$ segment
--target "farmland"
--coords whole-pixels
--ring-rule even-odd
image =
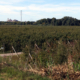
[[[0,47],[4,46],[4,53],[10,52],[10,53],[14,52],[12,48],[13,45],[17,53],[18,52],[23,52],[24,54],[19,56],[18,59],[16,56],[3,58],[4,59],[0,58],[1,65],[3,66],[2,72],[7,74],[8,71],[7,71],[5,66],[3,65],[7,65],[8,68],[10,68],[10,73],[12,67],[10,66],[13,66],[13,69],[17,68],[17,70],[21,72],[22,71],[24,72],[24,74],[21,78],[22,78],[29,73],[25,73],[25,71],[27,71],[31,72],[36,73],[45,77],[44,79],[40,76],[37,76],[41,78],[41,80],[46,80],[49,78],[53,80],[54,79],[74,79],[72,80],[78,79],[79,76],[76,77],[77,72],[75,71],[80,71],[80,37],[80,26],[46,26],[30,25],[26,26],[22,25],[23,26],[17,25],[10,25],[4,26],[6,25],[1,25],[0,28]],[[57,75],[59,75],[59,77],[54,77]],[[66,75],[60,75],[64,73]],[[27,80],[26,76],[24,80]],[[33,80],[36,80],[34,77],[33,78]],[[57,67],[54,69],[55,65]],[[19,78],[17,75],[16,78]],[[3,53],[3,51],[0,52],[1,53]],[[15,73],[14,70],[13,73]],[[59,72],[59,74],[56,73]],[[23,73],[19,74],[21,75]],[[80,74],[79,72],[77,73]],[[29,80],[32,78],[28,79]],[[15,62],[16,60],[16,64]],[[17,63],[17,67],[16,65]],[[33,73],[32,75],[34,75]],[[75,75],[75,79],[74,77]],[[15,80],[14,78],[13,80]],[[70,65],[71,64],[73,65]],[[69,74],[70,73],[72,74]]]
[[[27,45],[31,45],[33,48],[34,43],[36,42],[38,46],[42,47],[42,44],[47,41],[50,42],[59,41],[57,40],[62,39],[64,41],[70,41],[79,40],[80,38],[80,27],[74,26],[61,26],[63,27],[57,26],[54,27],[50,26],[46,26],[48,27],[44,26],[40,27],[42,26],[26,26],[28,27],[24,26],[23,27],[17,26],[0,26],[0,45],[1,47],[4,43],[5,47],[5,51],[11,50],[11,45],[13,45],[15,47],[16,51],[20,51]]]

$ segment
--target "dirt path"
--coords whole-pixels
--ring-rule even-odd
[[[0,54],[0,57],[8,56],[17,55],[18,53],[18,55],[23,53],[22,52],[18,52],[16,53],[12,53]]]

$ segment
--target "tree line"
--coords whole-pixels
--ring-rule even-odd
[[[0,25],[47,25],[60,26],[80,26],[80,20],[78,20],[78,19],[66,16],[67,17],[63,17],[62,19],[51,18],[53,19],[47,18],[46,20],[46,18],[35,21],[37,22],[33,21],[21,22],[20,21],[14,22],[0,22]]]

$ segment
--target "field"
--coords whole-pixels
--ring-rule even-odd
[[[0,76],[1,80],[5,80],[5,78],[13,80],[19,80],[17,79],[26,80],[50,80],[48,79],[55,80],[75,80],[80,79],[80,59],[80,26],[36,26],[38,25],[34,26],[30,25],[26,26],[21,26],[15,25],[17,26],[7,25],[8,26],[4,25],[2,26],[0,26],[0,47],[4,47],[4,50],[1,50],[0,53],[11,53],[15,51],[12,49],[12,45],[15,48],[16,52],[23,52],[23,54],[17,57],[18,56],[6,57],[0,58],[1,71],[0,70],[1,74]],[[15,75],[20,74],[17,76]],[[7,75],[6,76],[6,77],[3,76]],[[28,76],[30,78],[27,78]],[[26,76],[27,74],[27,77]]]
[[[8,25],[10,26],[0,26],[0,46],[4,46],[3,45],[5,46],[5,51],[10,51],[11,49],[12,44],[15,48],[17,52],[18,51],[22,51],[22,50],[25,46],[26,45],[31,45],[33,47],[35,42],[36,42],[38,46],[42,47],[42,44],[47,41],[50,42],[59,41],[57,40],[63,39],[61,40],[68,42],[66,41],[70,41],[79,40],[80,38],[80,27],[78,26],[79,27],[75,26],[61,26],[63,27],[59,26],[54,26],[56,27],[50,26],[21,26],[23,27],[19,26],[12,26]]]

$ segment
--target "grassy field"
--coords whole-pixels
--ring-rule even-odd
[[[26,67],[27,67],[26,62],[24,59],[24,55],[23,54],[19,56],[20,58],[20,60],[17,56],[7,57],[2,57],[4,58],[0,57],[0,80],[51,80],[45,76],[44,77],[40,76],[42,75],[34,74],[34,72],[32,72],[28,71]]]
[[[23,54],[18,57],[17,56],[7,57],[0,58],[1,71],[0,72],[1,73],[0,76],[1,80],[6,80],[4,79],[11,80],[47,80],[75,80],[80,79],[79,77],[80,73],[79,70],[80,72],[80,26],[44,26],[31,26],[33,25],[25,26],[18,26],[8,25],[10,26],[2,25],[4,26],[0,26],[0,47],[4,45],[5,47],[4,53],[5,52],[13,52],[12,47],[13,45],[17,52],[19,51],[23,51]]]

